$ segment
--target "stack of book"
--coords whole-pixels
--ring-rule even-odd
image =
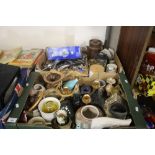
[[[22,50],[22,52],[20,54],[14,61],[8,63],[11,65],[15,66],[19,66],[21,68],[32,68],[43,51],[41,50],[43,49],[33,49],[29,50]]]
[[[0,53],[0,63],[2,64],[6,64],[12,61],[13,61],[18,57],[22,50],[21,46],[20,48],[17,48],[9,50],[1,50]]]

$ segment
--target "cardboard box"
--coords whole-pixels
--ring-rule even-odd
[[[121,64],[116,54],[115,57],[115,62],[117,63],[118,69],[118,73],[113,76],[117,76],[117,78],[122,89],[125,95],[125,97],[127,101],[129,112],[132,119],[132,123],[131,126],[124,128],[146,128],[146,124],[142,114],[142,112],[137,102],[133,97],[130,85],[126,77]],[[25,87],[23,95],[19,98],[18,103],[17,101],[18,106],[15,107],[11,113],[7,122],[5,125],[6,128],[18,128],[23,129],[21,128],[28,129],[46,129],[49,128],[49,129],[53,128],[45,125],[30,125],[26,123],[19,123],[18,121],[23,110],[25,106],[27,99],[29,95],[30,90],[34,84],[41,75],[39,73],[33,72],[30,76],[26,87]],[[109,74],[106,78],[110,76],[111,78],[111,74]]]

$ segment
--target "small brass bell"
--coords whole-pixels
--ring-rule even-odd
[[[92,83],[92,87],[95,89],[99,89],[100,87],[100,81],[96,80]]]
[[[91,102],[91,98],[89,94],[85,94],[82,98],[82,102],[86,104],[89,104]]]

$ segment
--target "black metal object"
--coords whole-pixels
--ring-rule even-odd
[[[5,64],[0,64],[0,112],[10,100],[14,92],[14,89],[17,83],[17,79],[19,78],[20,72],[20,68],[18,67],[13,66]]]
[[[143,128],[141,129],[147,128],[146,125],[146,123],[142,114],[142,111],[139,106],[137,101],[134,99],[132,94],[131,87],[124,73],[122,72],[123,73],[119,73],[120,81],[122,85],[124,91],[126,95],[127,100],[130,113],[132,117],[136,128]]]
[[[26,100],[28,99],[29,93],[31,89],[32,88],[35,81],[36,81],[40,74],[38,73],[32,72],[30,75],[27,83],[21,96],[18,100],[16,104],[18,104],[18,105],[17,109],[16,106],[12,111],[9,118],[10,118],[15,121],[11,122],[7,122],[5,125],[6,128],[17,128],[17,126],[16,125],[25,106]]]
[[[105,39],[104,48],[109,48],[110,40],[111,36],[112,26],[107,26],[106,28],[106,32]]]

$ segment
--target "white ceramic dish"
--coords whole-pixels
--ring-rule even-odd
[[[43,98],[45,99],[41,100],[38,106],[39,112],[40,110],[41,115],[45,120],[50,122],[50,121],[56,117],[56,111],[58,111],[60,108],[60,102],[57,98],[51,97],[46,97],[48,98]],[[52,101],[57,103],[58,105],[58,109],[57,110],[51,113],[46,113],[42,111],[42,108],[43,104],[47,103],[48,101]]]

